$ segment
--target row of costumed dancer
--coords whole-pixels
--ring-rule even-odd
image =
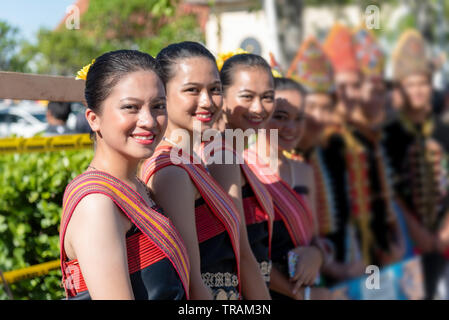
[[[394,85],[389,88],[383,76],[385,56],[372,33],[364,28],[354,30],[337,23],[331,30],[323,44],[311,36],[304,41],[288,70],[282,70],[272,56],[270,63],[260,56],[239,50],[216,57],[201,44],[189,41],[168,45],[155,58],[134,49],[106,52],[79,72],[77,77],[85,81],[86,118],[91,128],[95,145],[93,158],[88,168],[68,185],[64,194],[60,233],[62,280],[68,299],[141,299],[164,300],[193,299],[294,299],[298,300],[343,298],[329,290],[334,284],[364,275],[367,265],[387,266],[418,253],[422,255],[427,297],[433,296],[438,278],[445,266],[448,234],[445,216],[447,210],[446,125],[439,118],[432,104],[431,68],[422,36],[414,30],[405,31],[393,52]]]

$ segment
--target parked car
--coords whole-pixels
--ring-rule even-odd
[[[16,135],[22,137],[31,137],[38,133],[43,131],[47,127],[45,109],[34,106],[0,106],[0,137],[7,137],[12,135]]]

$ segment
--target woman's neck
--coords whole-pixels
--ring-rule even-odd
[[[304,134],[298,144],[297,147],[300,151],[304,153],[308,153],[312,148],[313,150],[314,145],[312,141],[313,137],[310,137],[306,134]]]
[[[379,112],[374,115],[370,116],[366,115],[361,108],[356,108],[353,113],[351,119],[350,124],[360,129],[367,131],[377,131],[384,121],[385,117],[385,113],[384,109],[380,109]]]
[[[422,109],[416,110],[408,108],[404,108],[404,112],[407,118],[411,120],[412,122],[416,124],[420,124],[424,123],[427,119],[429,115],[430,111],[430,107],[427,107]]]
[[[164,139],[168,144],[173,145],[173,144],[192,155],[194,152],[194,147],[200,147],[195,145],[195,144],[201,143],[201,133],[198,133],[199,141],[194,141],[193,133],[186,129],[181,128],[174,125],[169,121],[167,128],[164,135]]]
[[[96,148],[94,157],[90,165],[92,168],[106,172],[121,180],[129,182],[134,182],[139,161],[138,159],[130,159],[122,154],[114,150],[105,147],[102,143],[98,143]]]
[[[263,151],[261,155],[263,160],[271,166],[273,160],[276,160],[275,167],[272,167],[272,169],[275,169],[276,174],[280,174],[280,166],[284,163],[285,163],[287,159],[283,154],[282,150],[279,148],[274,148],[274,146],[272,151],[272,146],[270,143],[270,138],[267,134],[263,134],[261,138],[264,138],[266,143],[264,150],[259,151]],[[276,153],[275,154],[273,159],[273,157],[272,152]],[[261,142],[260,141],[259,138],[257,143]]]

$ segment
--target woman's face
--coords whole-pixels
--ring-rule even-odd
[[[362,82],[361,89],[361,105],[363,112],[365,116],[368,120],[375,119],[380,113],[384,111],[386,100],[386,96],[387,92],[383,80],[375,78],[377,79],[366,79]]]
[[[224,101],[224,109],[229,126],[233,129],[241,129],[244,131],[248,129],[253,129],[255,130],[265,128],[268,121],[274,110],[274,85],[272,75],[268,73],[265,69],[258,67],[242,67],[233,74],[233,83],[227,88]]]
[[[326,125],[330,124],[333,107],[332,99],[330,95],[322,93],[312,93],[306,95],[305,100],[305,127],[303,137],[303,139],[308,141],[309,147],[316,145],[319,141]]]
[[[302,136],[304,129],[304,97],[296,90],[283,90],[279,91],[277,90],[275,94],[276,95],[275,102],[275,109],[273,114],[267,125],[267,129],[278,129],[278,143],[280,148],[284,150],[291,150],[295,148]]]
[[[195,130],[197,125],[201,124],[201,132],[212,127],[214,123],[220,115],[223,101],[222,94],[220,77],[216,65],[210,59],[203,57],[194,57],[180,60],[175,66],[174,77],[170,79],[166,85],[167,89],[167,109],[170,128],[181,128],[193,132],[195,123]]]
[[[347,114],[351,114],[355,107],[360,105],[361,94],[360,90],[361,82],[361,77],[359,73],[355,71],[344,71],[335,73],[335,83],[337,90],[337,95],[340,102],[344,104]]]
[[[152,155],[156,146],[163,136],[167,123],[166,103],[164,86],[160,78],[153,71],[137,71],[129,74],[122,78],[112,89],[109,95],[103,102],[100,107],[100,111],[97,115],[91,110],[86,111],[86,116],[92,128],[97,134],[97,143],[108,146],[127,158],[138,159],[148,158]]]
[[[432,85],[428,75],[424,74],[414,74],[406,77],[399,82],[401,86],[403,95],[405,95],[405,101],[409,101],[405,105],[412,110],[420,111],[421,110],[425,110],[431,108],[432,94]]]

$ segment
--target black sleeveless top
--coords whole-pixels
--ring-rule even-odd
[[[294,244],[290,237],[289,233],[283,221],[284,220],[275,220],[273,227],[272,252],[272,257],[273,263],[280,272],[289,278],[288,269],[288,252],[295,248]],[[294,300],[287,296],[272,290],[269,291],[273,300]],[[292,188],[299,194],[302,195],[307,195],[309,192],[307,186],[296,186]]]
[[[186,299],[183,285],[174,267],[167,257],[160,260],[148,266],[130,274],[130,280],[135,300],[182,300]],[[131,257],[128,254],[128,264],[132,263],[130,259],[139,264],[139,260],[146,252],[147,247],[143,246],[137,249],[137,252],[134,252]],[[127,240],[138,237],[145,237],[135,225],[133,225],[126,235]],[[68,297],[68,300],[91,300],[88,290],[77,293],[75,297]],[[127,241],[127,249],[130,249],[130,241]]]
[[[225,231],[206,240],[199,243],[201,266],[200,266],[202,278],[204,282],[211,290],[215,300],[233,300],[239,298],[238,281],[236,266],[236,259],[232,244],[228,233]],[[201,197],[195,201],[195,210],[198,211],[203,206],[207,207],[205,200]],[[208,208],[206,209],[212,214]]]
[[[260,207],[250,184],[245,184],[241,190],[244,209],[245,210],[247,234],[250,246],[257,261],[263,278],[268,286],[269,284],[272,264],[269,258],[269,249],[268,244],[269,240],[268,225],[268,221],[254,222],[248,219],[248,214],[254,214],[254,210]]]

